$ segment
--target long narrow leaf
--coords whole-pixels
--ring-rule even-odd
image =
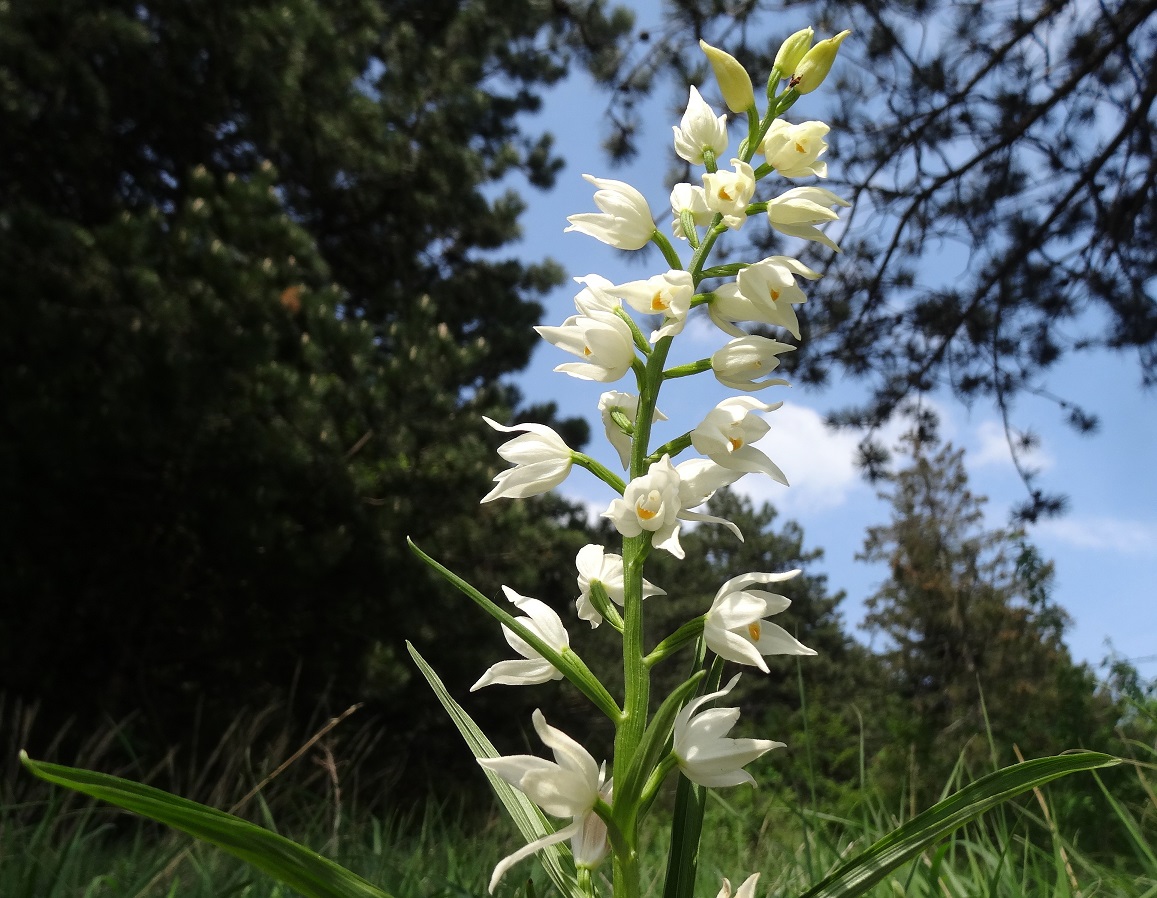
[[[389,894],[341,866],[309,849],[278,834],[232,815],[142,784],[105,774],[33,760],[21,751],[20,760],[30,772],[45,781],[71,789],[161,823],[211,844],[248,863],[308,898],[392,898]]]
[[[618,720],[622,713],[614,699],[604,686],[574,652],[569,649],[560,652],[546,642],[535,632],[526,627],[512,615],[492,601],[469,583],[429,556],[408,538],[407,543],[416,556],[508,629],[531,646],[581,691],[611,720]]]
[[[1119,759],[1096,752],[1077,752],[1063,755],[1027,761],[991,773],[918,815],[839,868],[799,898],[854,898],[865,893],[890,873],[957,828],[1016,795],[1071,773],[1113,766],[1120,763]]]
[[[468,714],[451,696],[442,681],[413,645],[407,642],[409,653],[476,758],[493,758],[499,756],[497,750]],[[539,808],[523,794],[493,774],[478,768],[485,773],[494,791],[528,844],[555,831]],[[549,877],[564,896],[580,895],[575,878],[564,866],[563,850],[555,844],[542,849],[538,855]]]

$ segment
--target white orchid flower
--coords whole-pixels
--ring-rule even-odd
[[[712,322],[730,336],[740,338],[748,336],[748,332],[737,326],[740,321],[782,327],[795,335],[800,328],[793,304],[755,301],[741,291],[737,282],[730,282],[715,288],[714,297],[708,306],[708,315]]]
[[[624,571],[623,560],[620,555],[607,553],[601,545],[590,544],[580,549],[576,557],[576,564],[578,572],[577,583],[581,593],[576,602],[576,608],[579,618],[590,623],[592,628],[599,626],[603,619],[590,598],[591,584],[595,582],[600,583],[610,599],[621,608],[624,603]],[[642,597],[645,599],[655,595],[666,595],[665,591],[644,579]]]
[[[581,379],[602,382],[612,382],[623,377],[636,357],[632,333],[628,324],[615,313],[591,309],[589,314],[569,317],[561,326],[536,326],[535,330],[546,340],[561,349],[579,357],[584,361],[559,364],[554,370]]]
[[[679,542],[679,516],[682,509],[679,499],[680,478],[667,454],[658,461],[653,463],[646,474],[632,480],[627,486],[623,496],[612,501],[602,516],[610,519],[619,533],[627,537],[637,536],[646,531],[653,532],[654,547],[671,552],[677,558],[684,558],[684,552]]]
[[[639,396],[617,391],[607,391],[600,396],[598,407],[607,438],[617,452],[624,469],[628,468],[632,444],[631,438],[610,415],[614,411],[621,413],[633,428],[637,419]],[[652,417],[652,423],[667,420],[666,416],[656,408]]]
[[[547,492],[565,480],[573,465],[573,453],[558,434],[545,425],[530,423],[506,427],[484,416],[486,423],[499,432],[524,432],[498,448],[498,454],[507,461],[514,463],[516,467],[500,472],[494,479],[497,485],[482,499],[480,504],[500,498],[523,498]]]
[[[778,355],[794,349],[791,345],[756,335],[747,335],[731,341],[711,356],[711,365],[716,378],[727,387],[748,392],[763,389],[770,386],[787,385],[787,381],[777,378],[760,379],[779,366]]]
[[[670,203],[673,215],[672,232],[676,238],[686,240],[687,236],[683,227],[682,214],[685,210],[691,213],[694,224],[698,227],[707,227],[711,222],[715,214],[707,204],[704,188],[686,183],[677,183],[670,194]]]
[[[764,619],[783,611],[791,605],[786,597],[750,587],[770,583],[783,582],[800,574],[798,569],[783,573],[749,573],[730,579],[720,587],[708,612],[703,634],[707,645],[719,657],[741,664],[754,666],[766,673],[770,671],[762,656],[781,654],[808,656],[818,654],[802,644],[781,627]]]
[[[500,861],[494,870],[489,885],[492,894],[500,879],[513,865],[549,845],[571,839],[576,862],[582,861],[584,866],[594,867],[606,856],[605,823],[602,827],[603,845],[598,847],[599,827],[591,818],[598,818],[593,809],[599,799],[610,800],[612,785],[605,778],[605,765],[601,768],[581,745],[561,731],[548,725],[541,711],[536,709],[532,716],[534,727],[543,743],[554,752],[555,762],[535,756],[519,755],[477,759],[481,766],[521,791],[545,812],[553,816],[573,818],[570,824],[555,832],[533,842]]]
[[[691,273],[684,270],[670,270],[643,280],[632,281],[610,288],[610,292],[624,300],[635,310],[645,314],[663,316],[663,325],[649,336],[654,343],[663,337],[676,335],[682,331],[694,292],[694,282]]]
[[[776,230],[787,235],[818,242],[840,253],[838,245],[818,229],[815,224],[837,220],[839,215],[829,208],[833,205],[848,207],[852,204],[822,187],[796,187],[767,203],[767,213],[770,224]]]
[[[748,396],[723,399],[691,432],[692,447],[724,468],[745,473],[763,473],[786,486],[788,482],[780,468],[764,453],[751,445],[766,435],[770,428],[766,421],[754,412],[769,412],[779,408],[783,402],[767,404]]]
[[[741,885],[735,893],[735,898],[754,898],[754,892],[760,873],[754,873],[749,876]],[[731,883],[727,878],[723,878],[721,889],[715,898],[731,898]]]
[[[818,159],[829,149],[824,137],[830,130],[828,125],[819,121],[809,121],[794,125],[777,118],[771,124],[760,146],[760,151],[766,158],[768,163],[783,177],[792,178],[812,176],[827,177],[827,163]]]
[[[678,156],[691,164],[704,165],[704,150],[709,149],[717,159],[726,151],[728,140],[726,125],[727,115],[717,117],[711,108],[703,99],[695,87],[690,86],[689,101],[679,127],[672,126],[674,134],[674,147]]]
[[[714,291],[714,298],[709,306],[709,316],[716,325],[732,336],[741,337],[748,335],[735,325],[742,320],[783,327],[798,339],[800,335],[799,323],[794,306],[806,302],[806,296],[794,280],[796,275],[814,280],[821,276],[797,260],[784,256],[772,256],[741,270],[736,281],[721,286]]]
[[[512,685],[535,685],[562,678],[563,674],[526,642],[503,624],[502,631],[507,642],[524,660],[507,660],[494,664],[469,688],[472,692],[491,684]],[[502,586],[504,594],[524,615],[515,619],[545,643],[560,652],[569,650],[569,636],[558,614],[547,605],[539,600],[521,595],[507,586]]]
[[[732,786],[747,783],[754,784],[754,778],[742,767],[773,749],[783,747],[784,743],[767,740],[746,738],[734,739],[725,737],[739,718],[739,708],[711,708],[700,713],[696,713],[702,705],[728,694],[740,679],[737,674],[723,689],[692,700],[680,710],[674,722],[673,751],[680,769],[686,777],[696,784],[708,787]]]
[[[702,178],[706,202],[711,210],[722,215],[724,222],[729,229],[739,229],[746,219],[746,209],[754,194],[756,183],[752,166],[736,157],[731,160],[733,171],[720,171],[713,173],[705,173]]]
[[[581,213],[568,216],[569,225],[563,232],[574,231],[585,234],[614,247],[627,250],[639,250],[648,243],[655,231],[654,221],[645,198],[637,189],[621,181],[610,179],[601,179],[584,173],[582,177],[597,188],[594,199],[601,213]]]

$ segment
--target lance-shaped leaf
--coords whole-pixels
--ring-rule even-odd
[[[621,716],[621,712],[612,696],[576,654],[571,651],[561,653],[554,647],[548,644],[513,616],[460,577],[424,553],[413,541],[408,539],[408,545],[418,557],[531,647],[566,677],[612,720],[616,720]]]
[[[799,898],[850,898],[864,894],[889,874],[954,830],[1014,796],[1069,774],[1117,765],[1121,760],[1108,755],[1094,752],[1076,752],[1018,763],[989,774],[913,818],[843,865]]]
[[[501,755],[464,709],[454,700],[436,673],[412,645],[406,642],[409,653],[476,758],[496,758]],[[494,792],[528,844],[554,832],[554,828],[539,808],[526,795],[512,787],[493,773],[484,770]],[[541,849],[538,855],[549,877],[564,896],[581,896],[574,875],[564,867],[563,850],[559,845],[548,845]]]
[[[28,770],[45,781],[71,789],[161,823],[211,844],[248,863],[308,898],[392,898],[389,894],[345,868],[307,848],[276,833],[232,815],[139,783],[106,774],[33,760],[21,751],[20,760]]]
[[[706,673],[700,670],[674,690],[662,703],[647,727],[622,783],[616,782],[616,808],[633,806],[641,793],[644,784],[667,750],[675,717]]]

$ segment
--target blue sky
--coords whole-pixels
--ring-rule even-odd
[[[1157,520],[1157,419],[1154,395],[1140,392],[1136,367],[1127,356],[1096,355],[1065,363],[1047,381],[1052,392],[1072,398],[1101,417],[1101,429],[1090,438],[1073,434],[1054,405],[1028,397],[1015,408],[1016,423],[1038,432],[1043,444],[1035,459],[1044,490],[1067,493],[1071,504],[1065,517],[1031,527],[1029,537],[1057,567],[1054,597],[1074,619],[1067,638],[1075,657],[1098,664],[1111,646],[1119,655],[1136,660],[1143,675],[1157,676]],[[788,489],[756,474],[744,478],[736,488],[777,507],[783,518],[801,522],[809,545],[827,552],[820,566],[834,588],[848,592],[842,611],[853,631],[862,616],[862,601],[886,575],[882,568],[855,561],[867,527],[888,521],[888,507],[853,468],[857,433],[827,430],[822,415],[861,392],[855,383],[835,381],[822,393],[797,387],[767,389],[755,395],[766,402],[784,400],[784,406],[766,417],[773,430],[761,445],[793,483]],[[567,214],[594,210],[592,187],[581,178],[582,173],[625,180],[644,192],[661,227],[669,233],[668,194],[663,175],[674,159],[670,131],[681,113],[670,89],[659,88],[646,110],[638,160],[627,166],[611,167],[599,147],[605,100],[582,75],[573,77],[547,94],[542,114],[526,125],[551,131],[567,164],[555,189],[546,194],[525,189],[524,238],[516,249],[527,261],[552,256],[574,277],[596,272],[617,283],[656,274],[666,267],[657,251],[627,255],[576,233],[563,234]],[[995,410],[981,402],[970,410],[945,395],[930,399],[942,417],[942,435],[964,449],[973,491],[988,497],[987,514],[991,526],[1004,526],[1009,508],[1025,499]],[[570,357],[543,342],[518,383],[528,401],[556,401],[564,415],[583,415],[591,421],[593,438],[588,451],[616,470],[620,465],[602,435],[595,405],[604,389],[632,389],[632,384],[606,385],[581,381],[551,371]],[[688,430],[717,402],[731,394],[707,374],[667,383],[658,406],[673,419],[671,426],[656,432],[656,443]],[[705,357],[723,344],[721,332],[702,322],[691,323],[675,343],[672,359]],[[611,499],[610,490],[585,472],[576,470],[559,490],[601,511]],[[574,286],[555,291],[547,300],[543,323],[558,324],[573,312]],[[798,103],[791,120],[820,117],[807,103],[815,94]]]

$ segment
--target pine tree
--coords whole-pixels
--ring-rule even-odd
[[[1054,571],[1021,532],[987,528],[983,514],[984,499],[969,491],[962,451],[940,443],[925,431],[914,430],[905,437],[909,463],[891,477],[891,491],[880,494],[892,503],[892,522],[869,529],[861,559],[886,564],[888,577],[867,601],[866,628],[883,639],[884,697],[893,744],[882,760],[885,772],[914,777],[913,791],[927,799],[943,786],[962,751],[970,764],[989,764],[989,737],[999,763],[1013,763],[1015,744],[1026,757],[1093,745],[1105,735],[1104,705],[1095,695],[1095,680],[1086,666],[1074,663],[1062,639],[1069,618],[1048,597]]]
[[[528,360],[542,291],[561,280],[555,265],[517,263],[501,253],[517,235],[521,200],[493,186],[509,174],[546,187],[559,167],[548,136],[527,133],[520,117],[537,109],[539,91],[580,61],[598,72],[630,21],[592,1],[569,6],[487,0],[453,2],[180,0],[15,0],[0,7],[0,263],[7,295],[0,327],[0,388],[5,396],[0,454],[0,564],[5,601],[0,636],[0,689],[42,703],[42,740],[70,714],[86,722],[140,710],[135,726],[160,747],[187,737],[196,714],[210,740],[242,706],[294,696],[309,709],[330,689],[335,710],[366,694],[367,659],[374,656],[375,692],[401,739],[418,724],[396,660],[417,619],[440,621],[424,647],[449,677],[465,678],[486,646],[468,635],[448,593],[410,558],[407,534],[435,554],[455,551],[489,563],[492,590],[515,573],[528,593],[553,575],[495,548],[523,535],[547,557],[573,543],[573,515],[555,506],[477,510],[496,462],[481,413],[507,419],[518,398],[501,380]]]

